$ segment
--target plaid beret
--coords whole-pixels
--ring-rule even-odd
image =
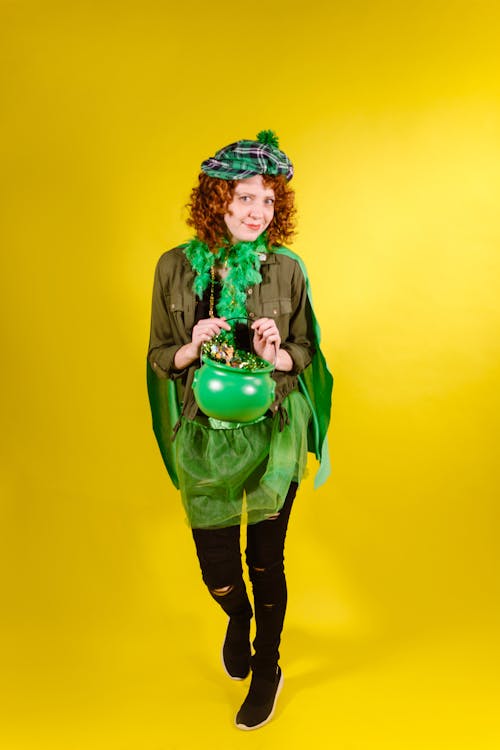
[[[279,149],[278,137],[272,131],[268,130],[259,132],[256,141],[248,140],[240,140],[225,147],[216,152],[215,156],[202,162],[201,168],[204,173],[212,177],[227,180],[241,180],[255,175],[264,174],[273,176],[283,174],[289,182],[293,175],[293,165],[284,152]]]

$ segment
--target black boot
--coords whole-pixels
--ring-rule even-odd
[[[251,730],[259,728],[271,720],[274,713],[277,700],[283,684],[283,677],[280,666],[276,666],[274,673],[253,671],[249,692],[236,717],[236,726],[243,730]]]
[[[250,659],[251,655],[250,640],[250,622],[253,614],[244,583],[243,580],[226,594],[221,595],[210,591],[212,596],[230,617],[222,650],[222,662],[226,674],[234,680],[244,680],[250,672]]]
[[[222,651],[222,664],[227,675],[234,680],[244,680],[248,675],[250,671],[250,665],[251,653],[249,636],[250,626],[250,619],[236,616],[230,616]]]
[[[278,664],[280,639],[285,615],[287,600],[287,591],[283,563],[281,562],[262,570],[254,568],[250,570],[254,593],[256,624],[256,636],[253,643],[255,651],[252,661],[252,680],[248,694],[236,717],[236,727],[245,730],[255,729],[264,725],[272,718],[278,696],[284,683],[281,669]]]
[[[255,654],[252,660],[252,670],[256,673],[274,677],[280,656],[279,648],[286,610],[287,602],[287,589],[283,561],[279,562],[263,570],[250,569],[250,575],[253,587],[256,624],[256,634],[253,643]]]

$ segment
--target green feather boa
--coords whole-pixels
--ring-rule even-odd
[[[240,242],[233,245],[225,244],[212,253],[205,243],[195,237],[182,248],[196,275],[193,285],[193,291],[201,299],[211,280],[210,268],[217,262],[226,264],[228,272],[221,285],[221,293],[216,309],[218,317],[235,318],[247,318],[246,301],[248,288],[262,281],[260,270],[260,255],[267,252],[265,232],[257,240],[249,242]]]

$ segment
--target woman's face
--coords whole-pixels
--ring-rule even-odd
[[[268,227],[274,217],[274,190],[266,186],[261,175],[257,175],[237,182],[235,188],[232,201],[228,206],[224,219],[233,243],[244,241],[252,241],[258,238]]]

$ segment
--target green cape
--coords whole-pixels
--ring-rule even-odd
[[[333,378],[320,347],[320,330],[314,311],[309,280],[305,266],[300,257],[285,247],[274,247],[272,252],[286,255],[298,263],[305,278],[313,330],[313,345],[315,352],[311,363],[298,377],[300,390],[308,402],[312,412],[312,417],[308,431],[308,451],[314,453],[320,464],[314,480],[315,489],[319,488],[326,481],[330,474],[330,463],[327,438],[327,432],[330,420]],[[179,489],[173,442],[174,428],[180,417],[180,407],[177,390],[176,382],[170,379],[158,378],[148,360],[147,365],[147,384],[154,431],[169,476],[175,487]]]

